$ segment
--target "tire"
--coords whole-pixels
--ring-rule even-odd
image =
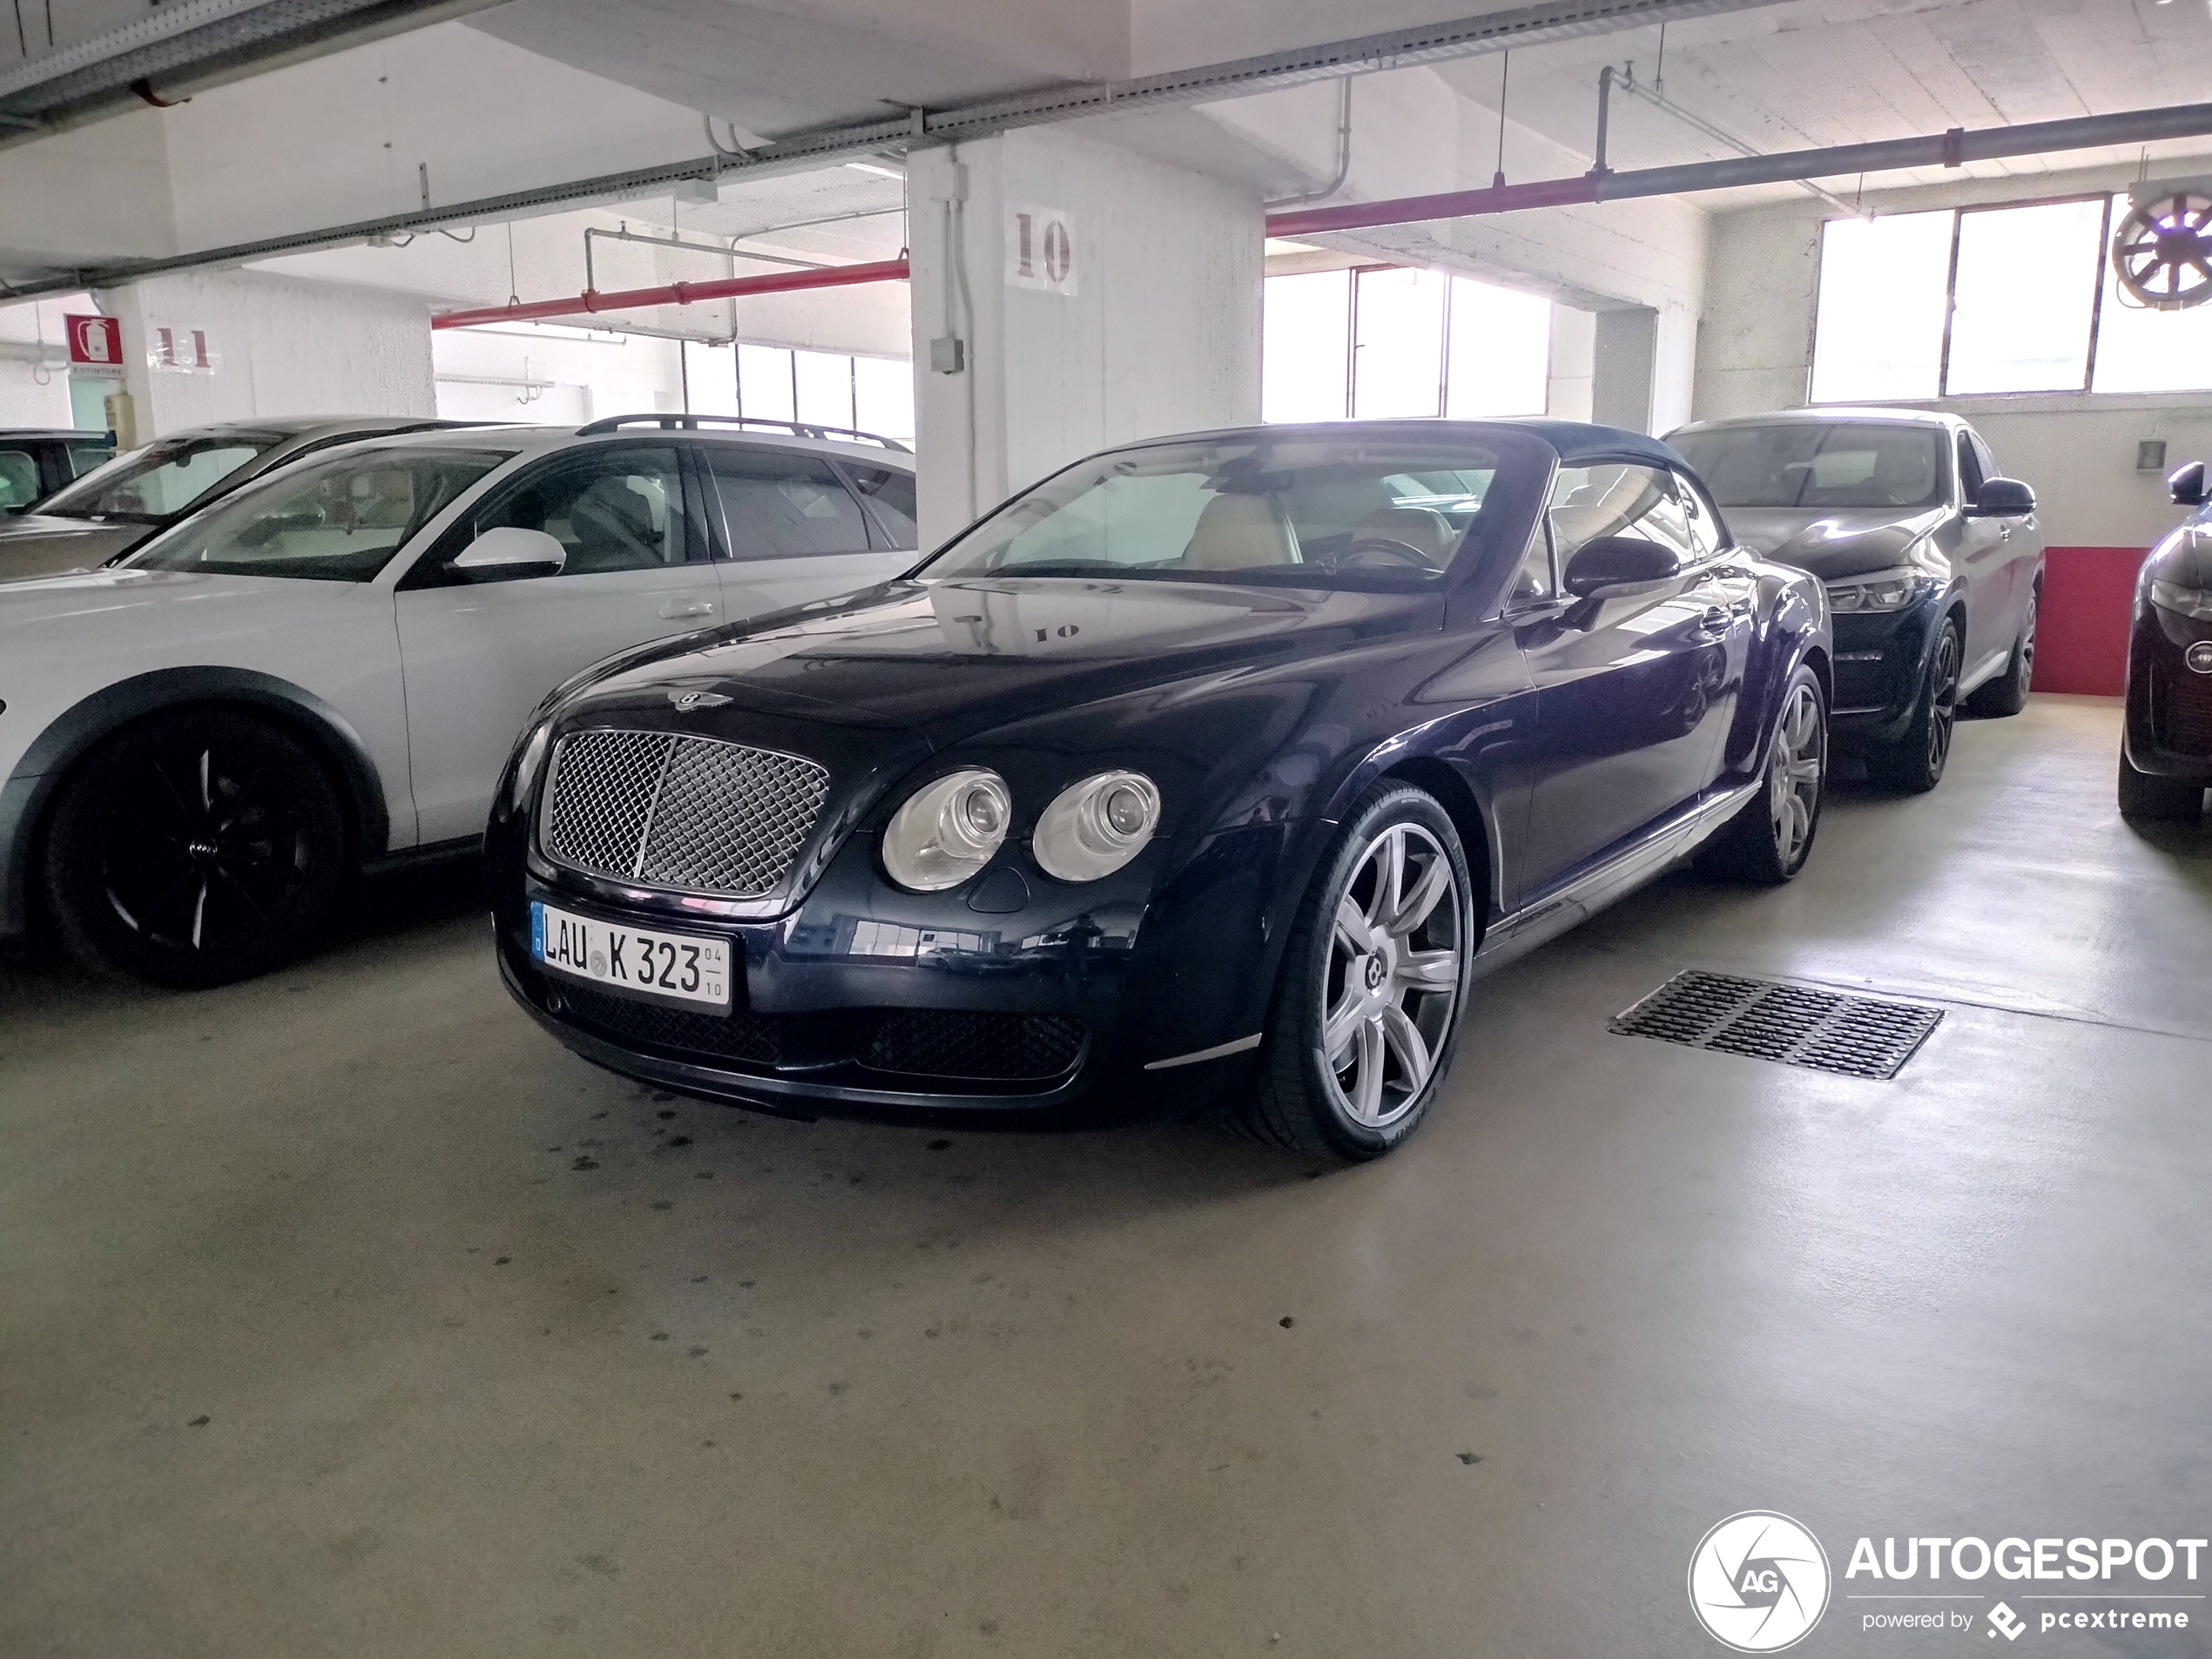
[[[1289,939],[1271,1010],[1256,1093],[1238,1106],[1232,1125],[1253,1138],[1292,1150],[1353,1163],[1380,1157],[1404,1141],[1422,1121],[1449,1067],[1469,984],[1475,940],[1472,885],[1462,845],[1450,818],[1434,798],[1414,787],[1385,783],[1368,790],[1354,806],[1317,875]]]
[[[1711,872],[1755,885],[1778,886],[1794,878],[1809,860],[1824,803],[1829,752],[1826,702],[1819,679],[1809,666],[1799,664],[1786,686],[1760,790],[1708,844],[1703,861]]]
[[[2032,681],[2040,610],[2040,590],[2033,593],[2006,672],[1981,687],[1966,702],[1970,712],[1985,717],[2008,717],[2020,713],[2025,707]]]
[[[1874,746],[1866,754],[1870,775],[1876,783],[1900,792],[1917,793],[1932,790],[1943,777],[1955,731],[1963,654],[1960,628],[1955,617],[1946,617],[1932,651],[1919,705],[1903,735],[1893,743]]]
[[[347,848],[339,798],[320,764],[301,744],[262,719],[226,710],[185,710],[152,717],[111,738],[78,763],[64,783],[45,838],[44,886],[59,934],[71,953],[91,968],[178,988],[203,988],[252,977],[293,958],[314,938],[328,916],[341,886]]]
[[[2143,772],[2135,768],[2123,748],[2120,759],[2117,792],[2120,812],[2124,818],[2133,820],[2195,823],[2203,809],[2205,791],[2202,786]]]

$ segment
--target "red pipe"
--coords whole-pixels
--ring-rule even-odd
[[[889,260],[691,283],[679,282],[658,287],[610,292],[590,291],[570,298],[445,313],[430,319],[433,330],[633,309],[669,304],[682,305],[713,300],[907,280],[910,262],[902,257]]]

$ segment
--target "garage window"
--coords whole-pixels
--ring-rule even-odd
[[[2107,254],[2113,228],[2128,210],[2127,198],[2095,196],[2020,205],[1830,220],[1824,226],[1811,399],[1819,404],[2011,394],[2189,390],[2212,387],[2212,307],[2161,313],[2140,307],[2116,287]]]
[[[1400,417],[1484,418],[1544,413],[1548,395],[1550,305],[1548,300],[1433,271],[1385,266],[1270,276],[1264,287],[1262,415],[1270,422]]]

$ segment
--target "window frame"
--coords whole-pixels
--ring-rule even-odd
[[[712,555],[716,561],[739,567],[804,558],[848,557],[865,553],[897,550],[870,509],[867,498],[846,474],[839,456],[827,453],[769,444],[727,442],[695,442],[686,446],[697,471],[695,482],[712,540]],[[749,556],[738,556],[731,536],[729,509],[711,462],[712,454],[736,450],[748,455],[797,457],[825,465],[856,509],[867,544],[860,548],[832,552],[817,550]]]
[[[2136,394],[2095,394],[2094,390],[2107,284],[2105,279],[2112,234],[2114,192],[2083,191],[2023,199],[1966,204],[1948,208],[1901,210],[1913,212],[1948,212],[1952,218],[1949,255],[1946,276],[1944,322],[1936,375],[1936,389],[1928,395],[1822,401],[1817,407],[1882,407],[1900,403],[1952,402],[1992,398],[2140,395]],[[1952,393],[1949,388],[1953,330],[1958,309],[1957,292],[1962,223],[1966,214],[2015,211],[2094,201],[2103,205],[2096,259],[2091,266],[2087,339],[2080,384],[2073,388],[2045,388],[2030,390]],[[1854,215],[1833,214],[1823,218],[1816,241],[1813,293],[1813,335],[1806,368],[1805,402],[1813,405],[1812,380],[1819,353],[1818,320],[1821,291],[1826,275],[1825,255],[1828,226]]]

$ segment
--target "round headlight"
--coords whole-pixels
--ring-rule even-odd
[[[1033,851],[1042,868],[1056,878],[1074,883],[1098,879],[1123,867],[1150,841],[1161,819],[1161,799],[1157,786],[1142,773],[1124,771],[1099,774],[1072,786],[1057,796],[1039,820],[1033,840]]]
[[[955,887],[984,867],[1003,843],[1011,819],[1011,797],[1006,784],[995,772],[977,769],[950,773],[919,788],[900,808],[885,833],[882,851],[885,867],[894,882],[911,890],[929,893]]]

